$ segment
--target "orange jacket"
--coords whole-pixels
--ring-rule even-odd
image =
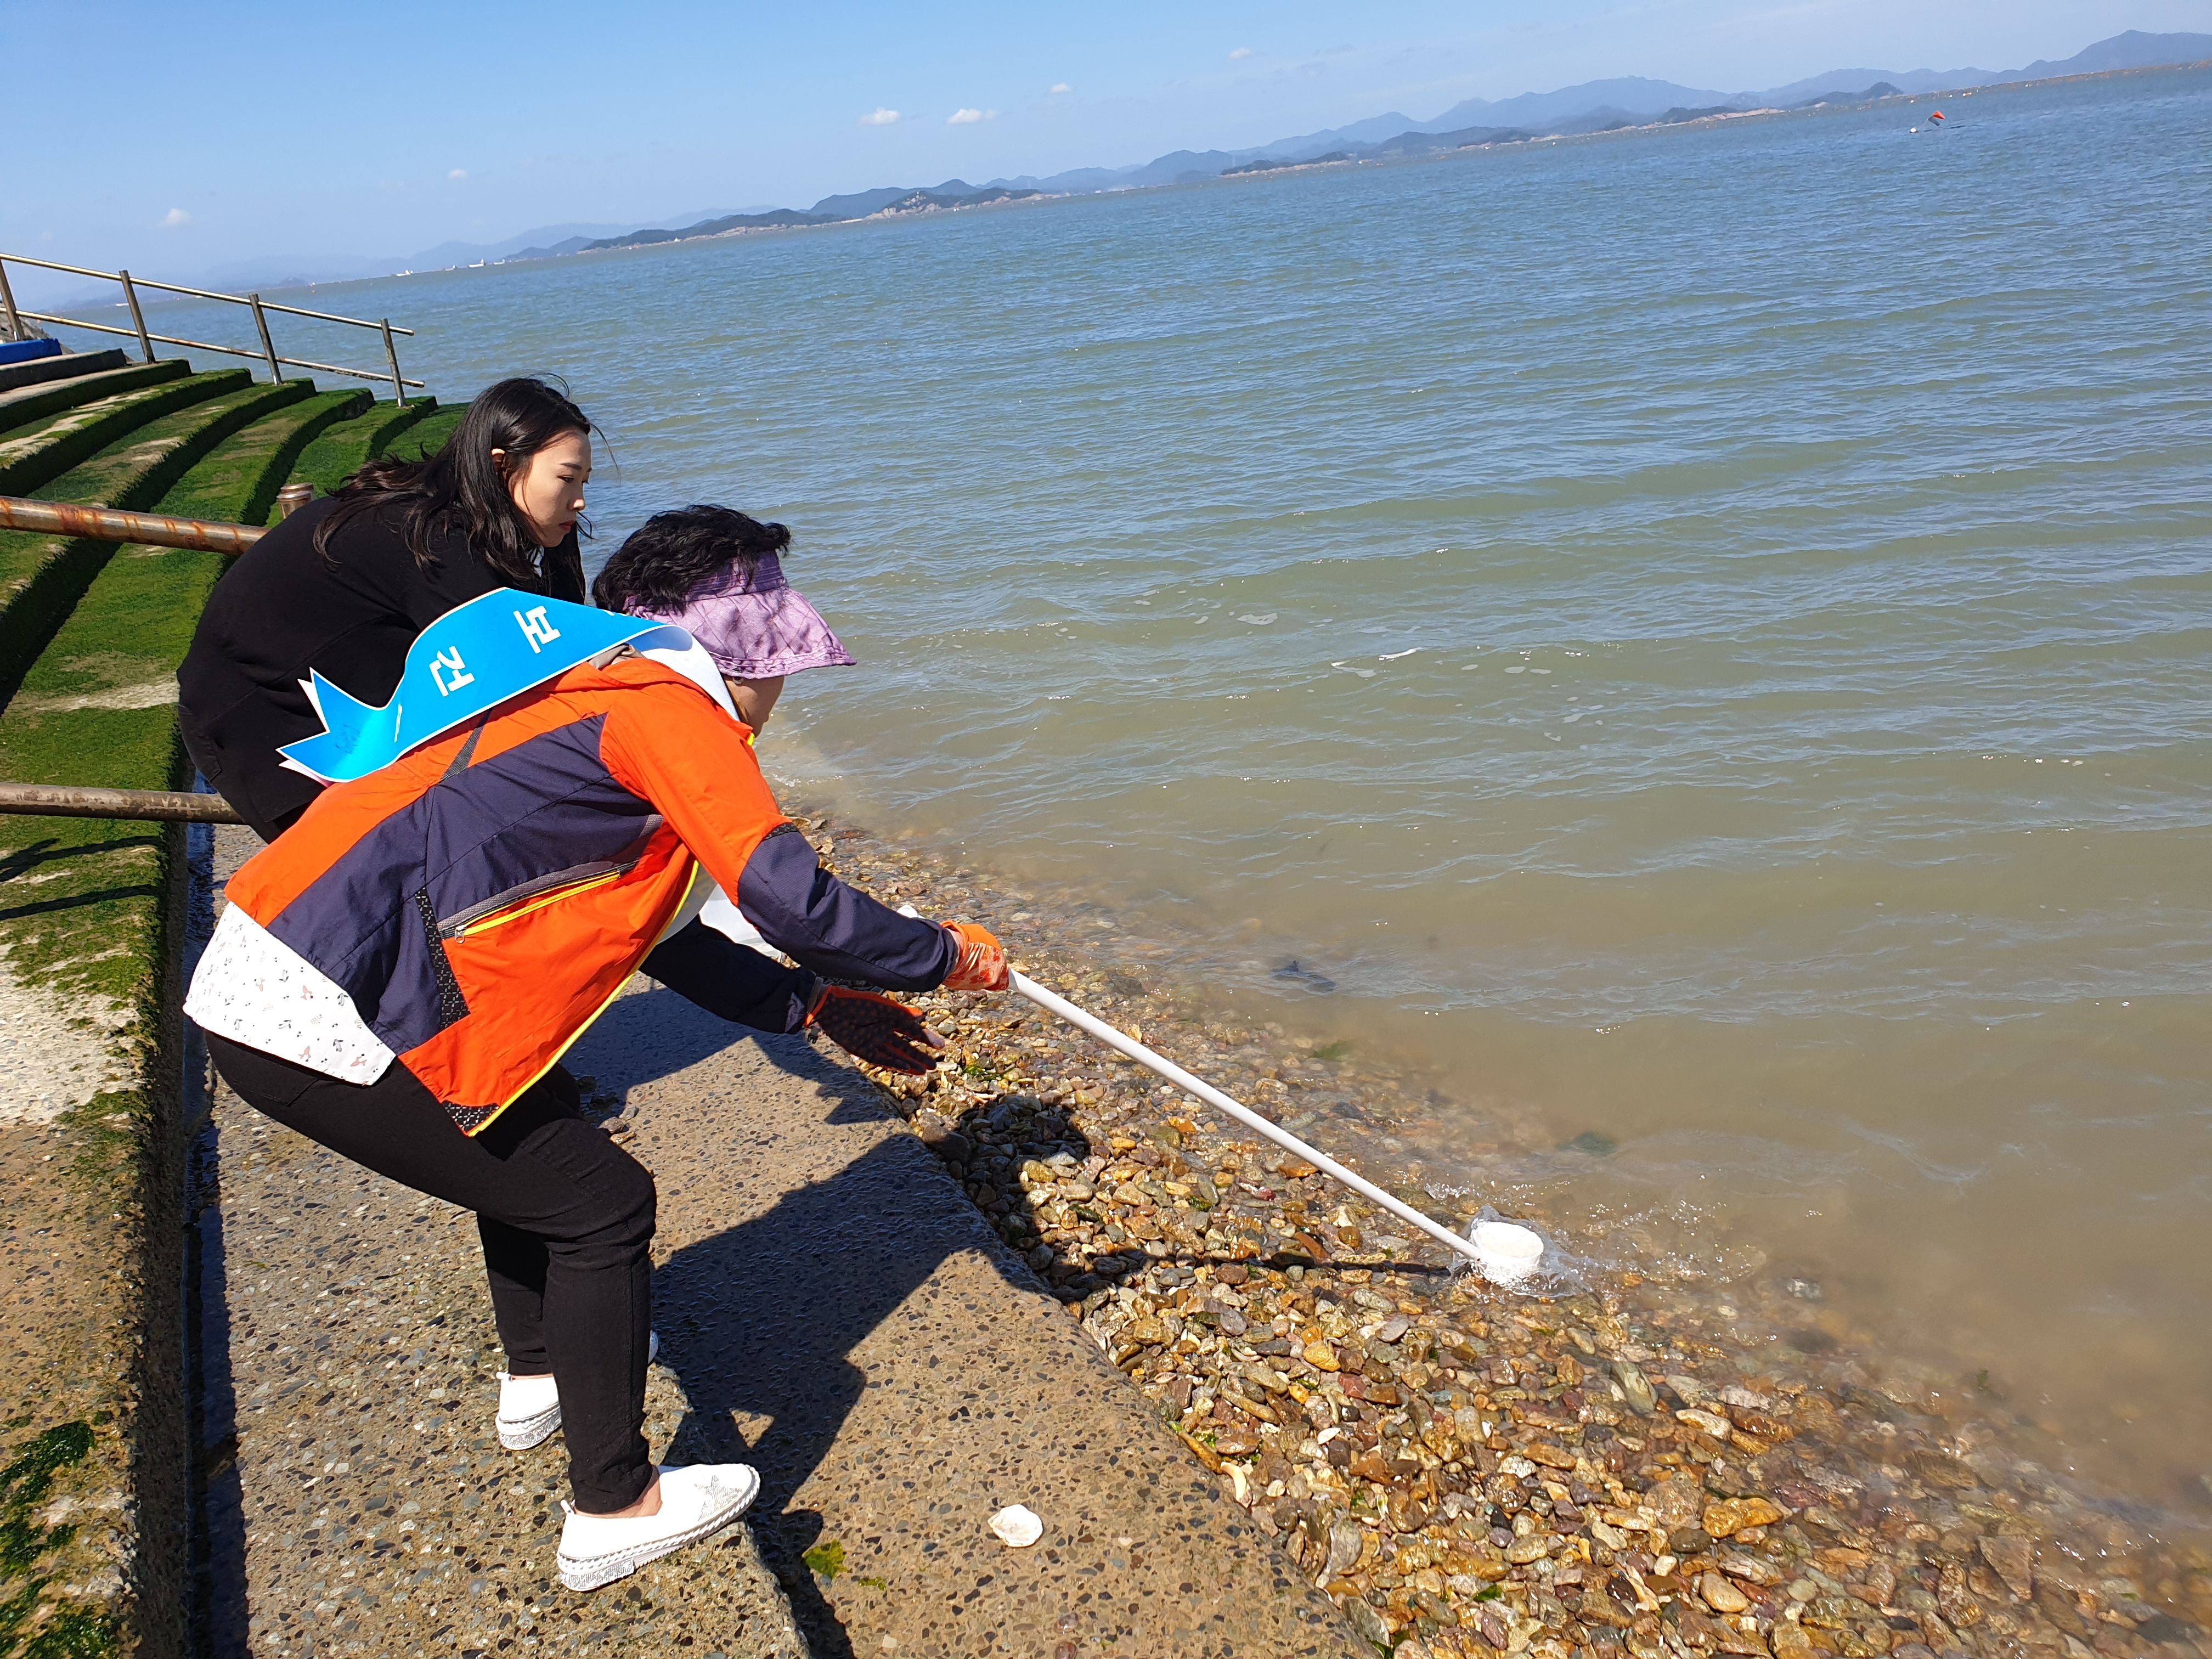
[[[743,726],[672,668],[631,654],[604,668],[584,665],[370,775],[325,790],[301,820],[230,879],[228,900],[346,994],[368,1028],[472,1134],[546,1072],[615,996],[680,909],[702,865],[771,941],[811,965],[908,989],[938,983],[957,953],[941,928],[901,916],[830,878],[775,806]]]

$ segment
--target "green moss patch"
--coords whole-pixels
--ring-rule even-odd
[[[242,369],[190,375],[149,388],[105,398],[59,416],[35,429],[0,444],[0,494],[27,495],[161,416],[251,386],[252,376]]]
[[[385,452],[437,410],[434,399],[419,398],[403,409],[392,402],[380,402],[358,417],[330,426],[302,452],[287,483],[312,484],[319,496],[332,494],[368,460]]]
[[[372,401],[368,391],[356,389],[313,394],[276,415],[264,418],[228,441],[194,468],[162,501],[160,510],[174,516],[226,520],[260,526],[274,520],[276,493],[290,474],[301,453],[334,423],[361,413]]]
[[[112,1618],[91,1607],[64,1607],[53,1613],[21,1650],[20,1659],[101,1659],[118,1651],[116,1624]]]
[[[258,386],[248,381],[227,393],[153,420],[34,492],[43,499],[141,510],[154,506],[192,466],[232,434],[276,410],[314,395],[311,383]],[[113,544],[19,532],[0,532],[0,695],[9,695],[56,623],[109,561]]]
[[[118,368],[34,386],[0,394],[0,431],[12,430],[64,411],[118,395],[182,379],[191,374],[189,363],[180,358]]]
[[[448,407],[441,407],[387,446],[384,452],[410,460],[439,453],[467,413],[467,404]]]
[[[14,1578],[32,1568],[40,1555],[66,1542],[76,1532],[73,1527],[45,1528],[33,1518],[35,1508],[46,1501],[58,1471],[82,1462],[93,1447],[94,1433],[89,1423],[72,1422],[51,1428],[32,1440],[0,1474],[0,1574]]]
[[[46,1619],[39,1620],[40,1593],[54,1575],[36,1571],[46,1558],[68,1546],[78,1530],[73,1524],[46,1526],[34,1517],[38,1507],[46,1502],[59,1473],[83,1462],[94,1446],[94,1434],[89,1423],[76,1420],[50,1428],[30,1441],[0,1473],[0,1650],[16,1650],[27,1659],[66,1659],[113,1651],[113,1626],[105,1613],[88,1607],[49,1607]]]

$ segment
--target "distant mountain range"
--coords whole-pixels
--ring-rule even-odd
[[[761,229],[936,212],[1037,197],[1195,182],[1324,162],[1429,153],[1474,146],[1706,119],[1755,110],[1863,102],[1892,96],[2212,59],[2212,34],[2128,32],[2101,40],[2064,61],[2043,60],[2011,71],[1841,69],[1763,91],[1730,93],[1636,77],[1606,80],[1500,100],[1467,100],[1423,123],[1396,112],[1243,150],[1176,151],[1141,165],[996,179],[979,188],[957,178],[927,187],[894,186],[825,198],[808,210],[754,210],[674,225],[520,246],[502,258],[521,260]]]
[[[389,273],[538,259],[733,233],[954,210],[1039,197],[1197,182],[1323,162],[1431,153],[1455,149],[1711,118],[1759,109],[1792,108],[2212,59],[2212,34],[2129,31],[2100,41],[2064,61],[2041,60],[2012,71],[1838,69],[1763,91],[1731,93],[1637,77],[1603,80],[1498,100],[1466,100],[1425,122],[1394,112],[1242,150],[1175,151],[1142,164],[997,179],[978,187],[957,178],[931,186],[892,186],[827,197],[804,211],[770,204],[668,216],[657,222],[546,225],[489,245],[447,242],[400,258],[349,260],[264,258],[204,273],[198,280],[211,286],[277,288]]]

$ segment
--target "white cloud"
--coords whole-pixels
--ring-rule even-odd
[[[465,170],[459,167],[450,170],[447,175],[448,180],[452,182],[465,181],[469,176]]]
[[[957,110],[947,118],[947,125],[970,125],[997,118],[997,111],[964,107]]]
[[[1054,84],[1049,89],[1050,93],[1055,94],[1071,94],[1074,89],[1071,84],[1063,82]]]
[[[191,216],[184,209],[172,207],[160,222],[161,228],[177,228],[189,222]]]
[[[859,125],[872,126],[886,126],[896,124],[901,119],[901,112],[896,110],[886,107],[878,107],[872,112],[859,118]]]
[[[1231,51],[1228,55],[1231,61],[1242,61],[1252,58],[1259,55],[1255,50],[1249,47],[1241,46]]]

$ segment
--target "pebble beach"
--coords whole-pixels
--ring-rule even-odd
[[[2082,1488],[2040,1459],[2033,1415],[1966,1380],[1888,1363],[1804,1280],[1762,1273],[1755,1250],[1729,1283],[1693,1282],[1660,1261],[1626,1267],[1612,1222],[1567,1211],[1510,1214],[1545,1234],[1551,1271],[1521,1294],[1489,1285],[1400,1223],[1016,997],[939,994],[914,1000],[949,1046],[939,1069],[922,1079],[875,1074],[921,1139],[1188,1448],[1370,1641],[1406,1659],[1806,1656],[2212,1656],[2212,1551],[2156,1506]],[[926,848],[822,816],[800,819],[828,866],[879,897],[997,929],[1019,967],[1233,1096],[1295,1128],[1310,1122],[1321,1148],[1449,1225],[1486,1214],[1486,1194],[1427,1183],[1401,1131],[1419,1129],[1436,1082],[1271,1022],[1244,1019],[1156,977],[1097,915],[990,881]]]

